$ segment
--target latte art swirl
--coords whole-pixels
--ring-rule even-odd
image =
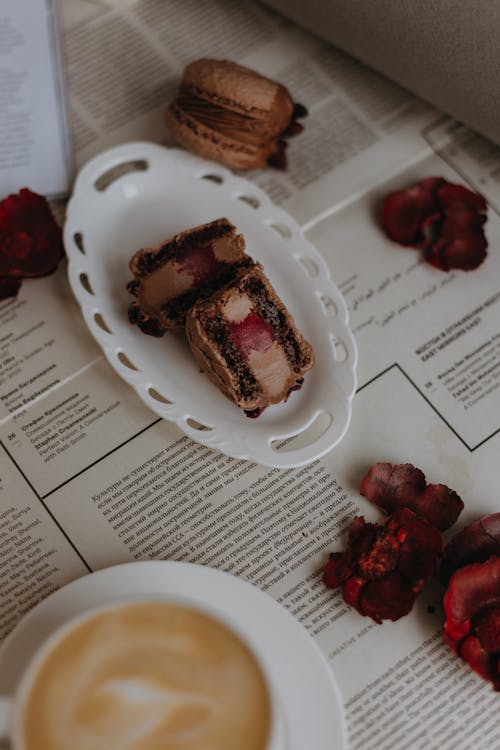
[[[216,620],[196,610],[170,603],[148,602],[121,606],[95,615],[79,624],[51,649],[38,671],[27,701],[24,725],[26,750],[220,750],[265,750],[269,732],[270,718],[269,696],[261,670],[247,647],[233,632]]]

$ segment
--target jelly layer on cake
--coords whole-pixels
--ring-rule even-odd
[[[252,263],[245,253],[245,242],[243,237],[227,219],[221,218],[182,232],[152,248],[142,249],[135,253],[128,265],[135,278],[127,284],[127,289],[136,299],[129,305],[129,320],[145,333],[155,336],[162,336],[167,329],[184,327],[187,312],[197,299],[206,297],[216,289],[230,281],[240,267]]]
[[[296,327],[292,317],[265,275],[261,265],[257,263],[250,268],[240,269],[233,281],[206,299],[197,302],[189,312],[186,321],[186,332],[194,355],[203,371],[222,391],[250,416],[258,416],[267,406],[287,400],[290,393],[302,386],[304,374],[314,365],[314,354],[312,348]]]

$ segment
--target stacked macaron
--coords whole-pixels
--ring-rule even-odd
[[[285,169],[287,138],[301,132],[304,127],[297,121],[308,112],[301,104],[295,104],[288,90],[282,85],[248,68],[227,60],[200,59],[186,66],[178,94],[168,109],[166,117],[171,134],[187,149],[201,156],[240,170],[250,170],[270,166]]]

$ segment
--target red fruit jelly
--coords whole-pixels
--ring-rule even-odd
[[[250,313],[241,322],[231,322],[229,325],[230,336],[233,343],[243,356],[247,358],[251,351],[256,351],[263,352],[270,348],[275,338],[273,330],[270,324],[264,319],[254,313]]]
[[[199,285],[205,282],[219,271],[223,263],[216,258],[212,245],[205,245],[203,246],[195,246],[187,249],[179,261],[179,271],[190,277],[195,285]]]

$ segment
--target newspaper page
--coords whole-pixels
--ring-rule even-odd
[[[307,236],[321,252],[346,300],[359,350],[358,386],[348,436],[328,455],[303,468],[279,470],[229,458],[186,437],[175,425],[156,418],[110,367],[88,331],[70,290],[64,265],[53,276],[25,282],[17,298],[0,303],[0,437],[2,456],[0,483],[0,637],[4,637],[35,604],[68,581],[109,565],[143,559],[185,560],[225,570],[267,591],[306,627],[332,665],[345,702],[351,748],[490,748],[500,744],[500,734],[492,707],[496,694],[442,643],[441,586],[428,585],[409,616],[379,626],[347,607],[340,593],[325,589],[320,574],[330,552],[344,548],[346,527],[357,513],[376,521],[382,516],[359,495],[359,479],[376,461],[410,462],[423,469],[429,482],[443,482],[459,492],[466,507],[455,529],[496,509],[493,473],[500,438],[499,305],[500,151],[358,63],[254,3],[137,0],[133,2],[68,0],[62,5],[73,135],[78,165],[111,144],[138,139],[173,145],[162,121],[165,103],[175,90],[184,64],[200,56],[229,57],[282,80],[309,109],[306,131],[290,146],[290,169],[282,174],[267,169],[251,177],[307,229]],[[386,192],[433,174],[480,189],[489,200],[488,258],[476,271],[444,273],[423,264],[417,251],[397,247],[382,234],[376,213]],[[224,20],[224,34],[211,34]]]

